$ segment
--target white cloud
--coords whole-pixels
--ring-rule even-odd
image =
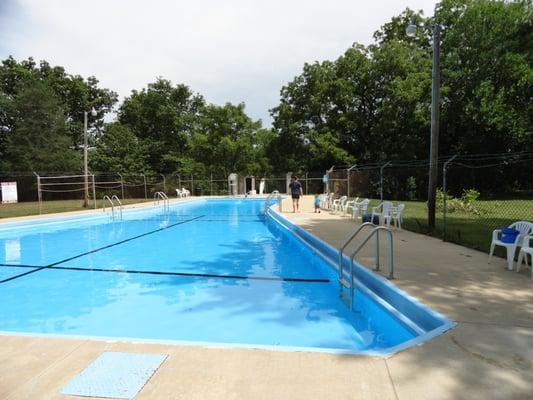
[[[0,7],[0,59],[13,54],[18,60],[32,56],[37,60],[45,59],[54,65],[63,65],[69,73],[96,76],[104,86],[115,90],[122,96],[128,95],[132,89],[140,89],[160,75],[177,83],[185,83],[213,103],[246,102],[250,116],[269,122],[268,109],[278,104],[280,87],[300,73],[303,63],[337,58],[354,42],[371,43],[373,31],[406,8],[423,9],[427,16],[432,14],[435,0],[377,0],[370,2],[339,0],[328,2],[316,0],[206,0],[188,1],[156,0],[94,0],[90,1],[68,0],[1,0],[7,7]]]

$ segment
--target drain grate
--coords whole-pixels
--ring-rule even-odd
[[[133,399],[136,395],[148,381],[166,358],[168,355],[160,354],[124,353],[122,352],[104,352],[86,368],[73,379],[62,389],[61,394],[68,395],[125,399]]]

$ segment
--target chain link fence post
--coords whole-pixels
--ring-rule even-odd
[[[380,199],[382,203],[384,198],[383,193],[383,172],[386,167],[391,164],[391,161],[388,161],[380,167]]]
[[[447,207],[447,187],[446,174],[448,165],[458,156],[454,154],[454,156],[447,160],[443,165],[443,235],[442,240],[446,242],[446,227]]]

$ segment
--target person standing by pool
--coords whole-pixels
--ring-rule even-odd
[[[293,205],[293,213],[299,212],[299,199],[302,194],[303,196],[302,186],[300,182],[298,181],[298,177],[296,176],[292,176],[291,178],[291,182],[289,185],[290,191],[291,189],[291,194]]]
[[[321,193],[317,192],[314,199],[314,208],[315,208],[314,212],[316,213],[320,213],[320,194]]]

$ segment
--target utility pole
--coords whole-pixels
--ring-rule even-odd
[[[88,113],[86,110],[84,113],[84,200],[83,207],[86,208],[88,207],[89,188],[88,181]],[[94,118],[97,114],[97,113],[93,107],[90,112]],[[96,199],[93,200],[96,202]]]
[[[441,27],[437,23],[433,28],[433,51],[432,74],[432,91],[431,114],[430,160],[428,188],[428,226],[432,231],[435,226],[436,204],[436,196],[438,173],[438,146],[439,136],[440,104],[440,34]]]

